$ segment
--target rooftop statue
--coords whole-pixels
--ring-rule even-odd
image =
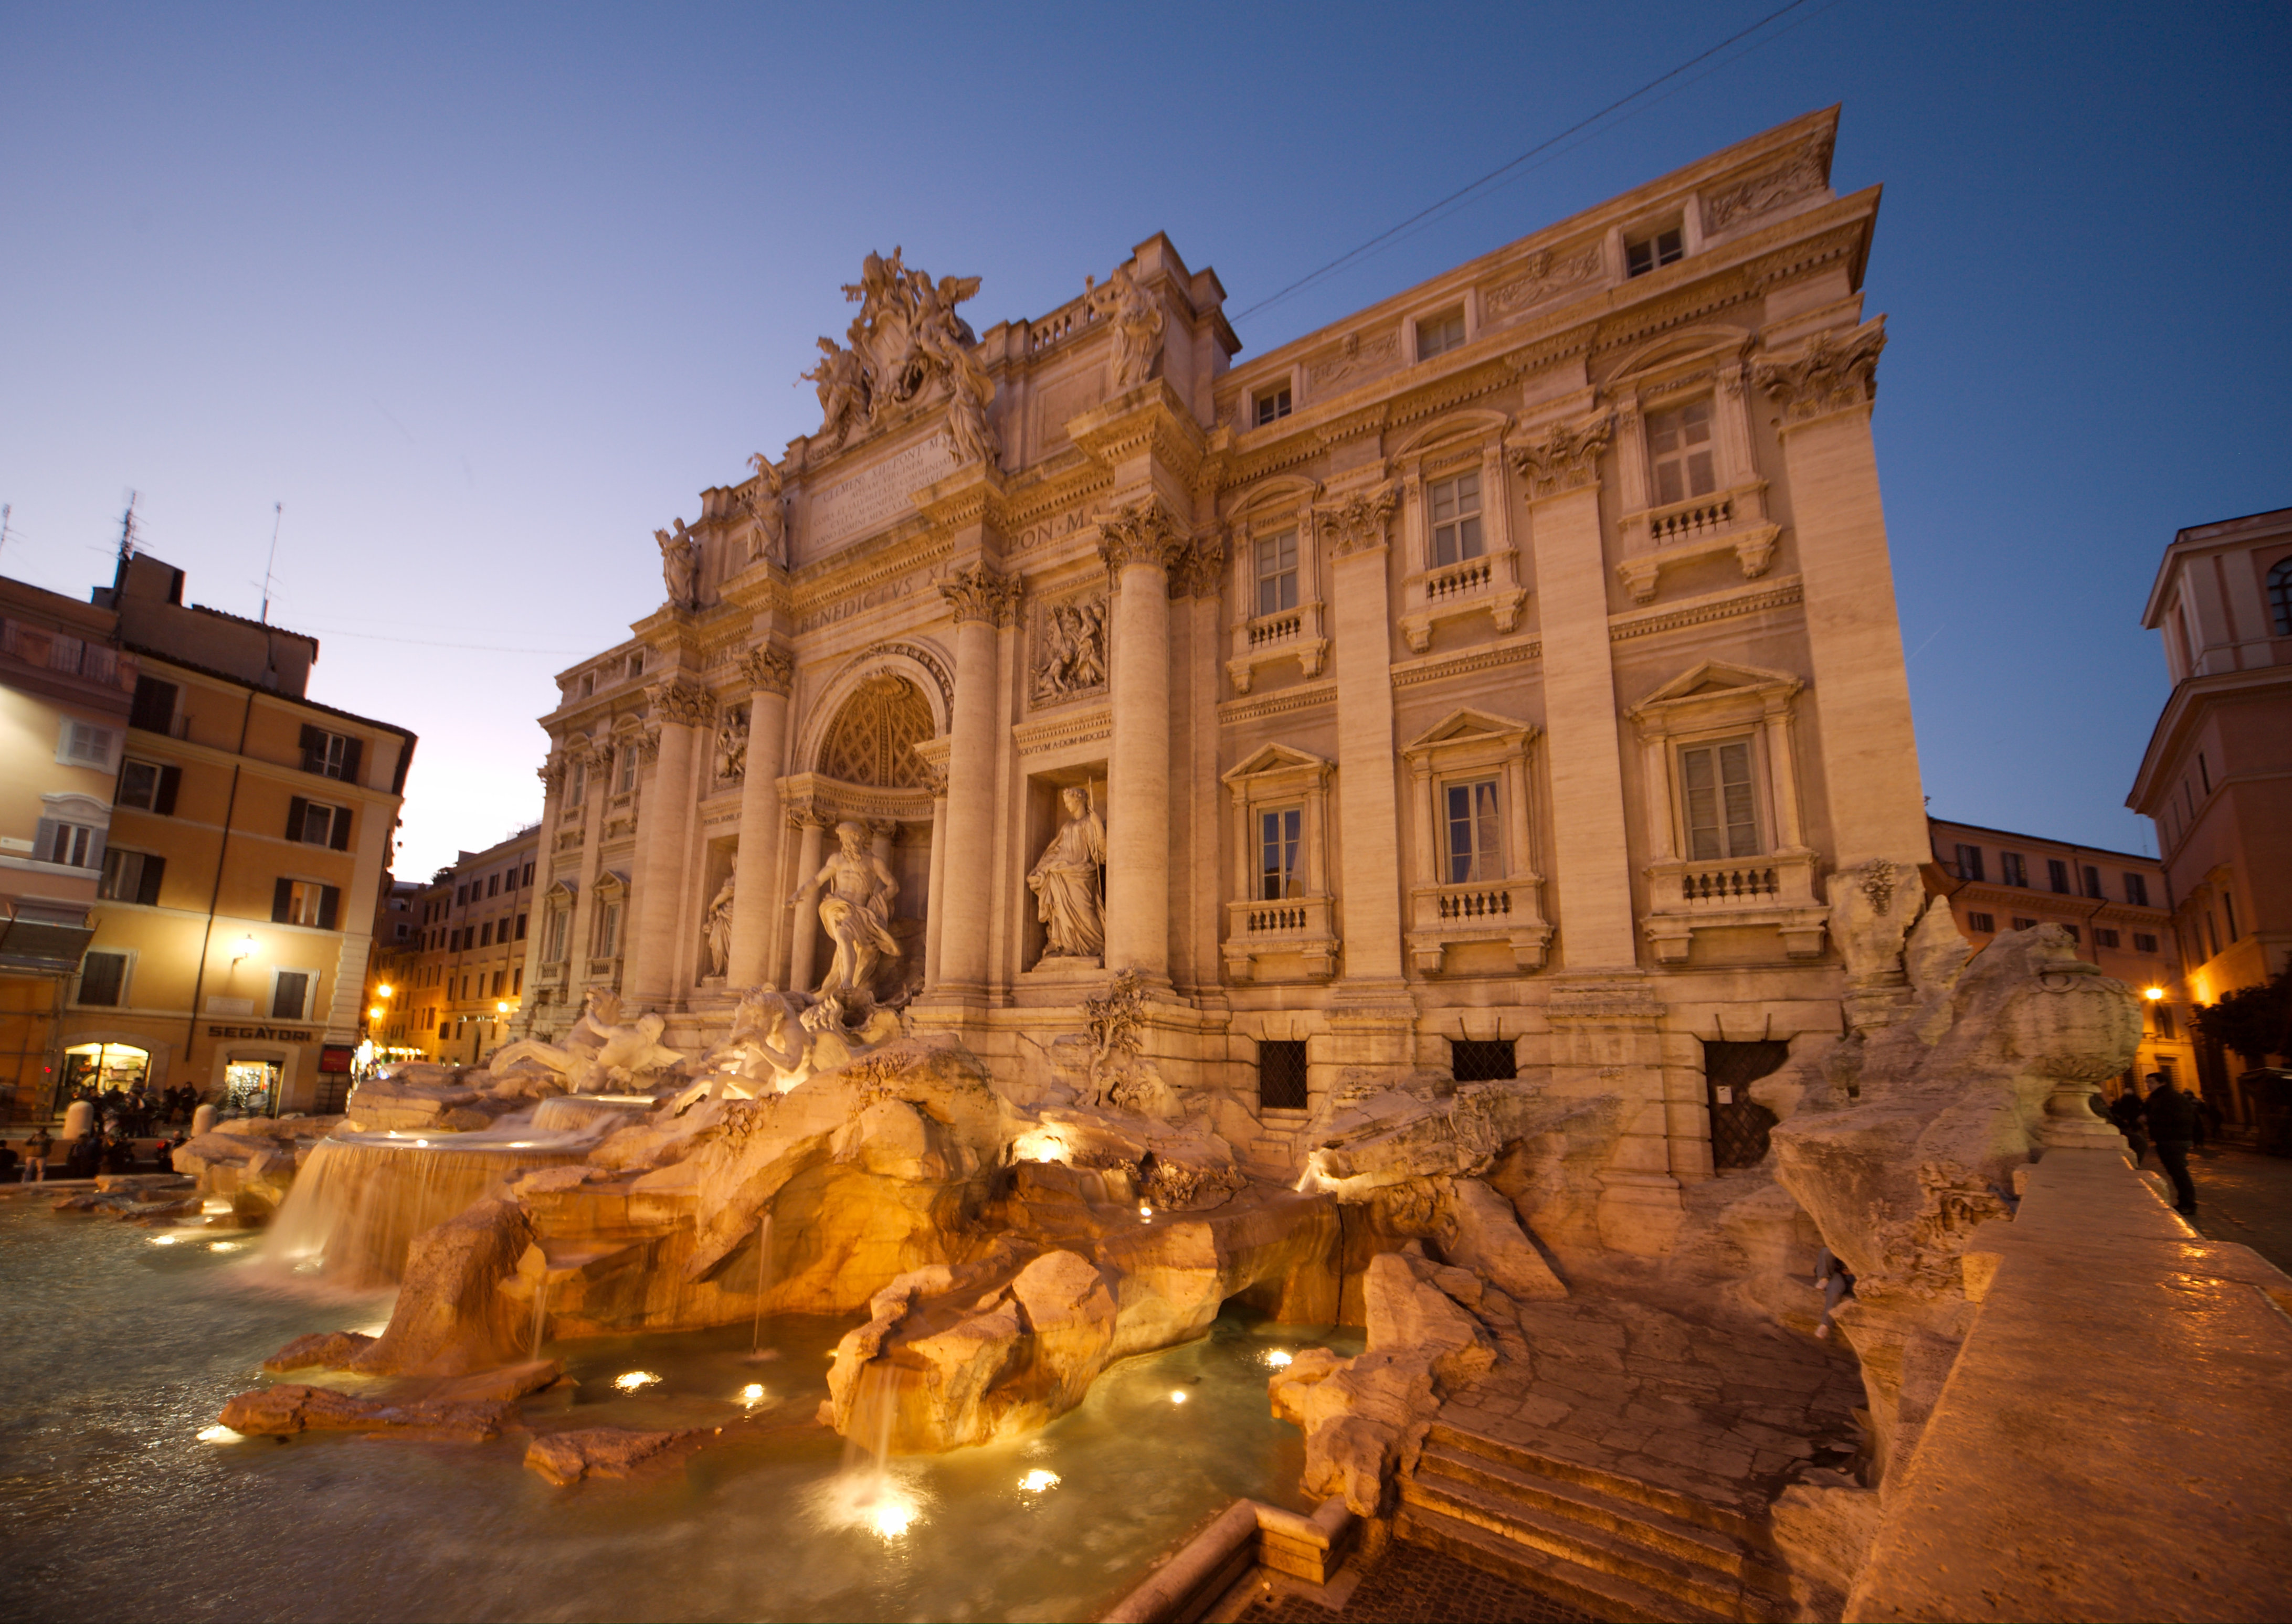
[[[1085,301],[1097,318],[1110,324],[1115,336],[1110,384],[1117,395],[1147,382],[1161,349],[1165,318],[1159,301],[1136,282],[1126,264],[1116,266],[1106,285],[1097,285],[1093,277],[1085,277]]]
[[[756,490],[743,501],[758,527],[749,561],[762,559],[786,567],[788,562],[786,551],[787,519],[782,473],[763,453],[757,453],[748,460],[756,475]]]
[[[856,426],[876,426],[901,406],[953,398],[957,419],[949,423],[967,460],[976,460],[984,439],[983,406],[993,387],[970,354],[978,339],[955,309],[979,291],[980,277],[933,277],[904,265],[900,247],[887,259],[871,252],[864,261],[861,281],[843,287],[846,298],[862,306],[846,331],[848,349],[824,336],[818,341],[823,358],[803,379],[815,382],[823,414],[818,438],[832,449],[842,446]]]
[[[700,559],[700,543],[688,529],[681,517],[674,521],[674,531],[656,530],[654,534],[660,551],[664,582],[670,603],[680,608],[697,607]]]

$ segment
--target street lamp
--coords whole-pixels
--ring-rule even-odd
[[[2151,985],[2144,990],[2144,997],[2151,1002],[2161,1001],[2165,996],[2165,990],[2159,985]]]

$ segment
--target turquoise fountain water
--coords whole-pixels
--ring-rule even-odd
[[[582,1384],[570,1398],[583,1424],[690,1427],[755,1417],[760,1436],[696,1455],[681,1478],[554,1489],[521,1466],[522,1438],[479,1446],[368,1442],[351,1436],[203,1442],[227,1397],[259,1383],[258,1362],[295,1334],[341,1326],[378,1329],[390,1299],[320,1303],[256,1285],[242,1267],[254,1238],[192,1228],[165,1232],[59,1214],[22,1198],[0,1200],[0,1534],[8,1555],[0,1618],[239,1620],[1070,1619],[1094,1617],[1194,1529],[1242,1493],[1298,1508],[1299,1435],[1267,1410],[1267,1355],[1315,1344],[1355,1352],[1359,1339],[1223,1317],[1207,1339],[1116,1366],[1077,1411],[1021,1443],[844,1469],[843,1440],[808,1421],[826,1391],[827,1355],[841,1323],[767,1318],[760,1339],[779,1359],[753,1362],[751,1324],[688,1335],[550,1344]]]

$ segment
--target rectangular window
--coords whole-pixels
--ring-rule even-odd
[[[2145,876],[2127,871],[2122,875],[2126,899],[2129,904],[2139,906],[2147,906],[2149,902]]]
[[[2156,934],[2135,932],[2133,937],[2135,951],[2155,955],[2159,950],[2159,941]]]
[[[1275,900],[1303,896],[1299,864],[1302,838],[1302,808],[1263,810],[1259,815],[1259,882],[1256,894],[1258,900]]]
[[[1985,878],[1981,848],[1976,845],[1960,843],[1955,846],[1955,861],[1957,878],[1970,881],[1982,881]]]
[[[1295,607],[1299,600],[1296,532],[1290,530],[1257,540],[1254,547],[1256,584],[1256,615],[1264,615]]]
[[[455,905],[459,906],[467,905],[469,887],[464,881],[456,888]]]
[[[634,788],[638,766],[638,754],[632,743],[625,741],[617,750],[614,793],[627,793]]]
[[[642,676],[644,670],[645,655],[641,649],[627,655],[625,671],[628,679],[634,679]]]
[[[2240,936],[2236,917],[2232,896],[2223,890],[2222,899],[2227,933],[2226,940],[2232,945]]]
[[[1292,414],[1292,391],[1287,384],[1262,393],[1255,397],[1254,414],[1255,426],[1264,426]]]
[[[2119,932],[2116,929],[2095,926],[2093,931],[2094,941],[2096,947],[2116,949],[2121,945]]]
[[[2083,895],[2088,898],[2097,900],[2104,899],[2100,874],[2097,867],[2091,865],[2082,865]]]
[[[2070,890],[2069,870],[2066,863],[2057,859],[2047,859],[2046,864],[2049,888],[2055,894],[2068,895]]]
[[[491,921],[486,921],[480,926],[478,943],[480,946],[490,945],[493,939],[493,925]]]
[[[489,897],[498,896],[500,888],[500,874],[488,876],[486,895]]]
[[[300,733],[303,770],[341,781],[357,782],[362,754],[362,740],[328,732],[305,724]]]
[[[1464,313],[1460,307],[1420,320],[1416,325],[1418,361],[1427,360],[1463,346],[1465,337]]]
[[[1650,414],[1645,422],[1655,503],[1667,504],[1709,494],[1715,489],[1715,470],[1712,443],[1712,404],[1707,398],[1688,403],[1674,410]]]
[[[620,918],[620,904],[616,901],[605,903],[598,912],[596,957],[608,959],[616,956],[618,928]]]
[[[577,761],[570,765],[568,774],[565,803],[569,808],[577,808],[582,805],[585,799],[587,776],[585,761]]]
[[[1517,1076],[1516,1047],[1511,1041],[1481,1041],[1451,1039],[1452,1078],[1458,1082],[1512,1080]]]
[[[180,781],[180,768],[130,759],[123,762],[115,799],[119,805],[162,815],[173,815]]]
[[[295,797],[291,798],[285,837],[291,841],[347,850],[350,831],[350,810]]]
[[[281,877],[275,882],[272,922],[333,929],[336,928],[340,894],[338,887]]]
[[[2001,883],[2010,886],[2026,888],[2029,885],[2026,860],[2022,854],[2009,852],[2000,852]]]
[[[129,721],[130,728],[165,735],[172,735],[179,691],[176,685],[148,676],[140,676],[136,684]]]
[[[561,962],[565,957],[566,938],[569,922],[569,912],[560,910],[551,915],[547,942],[547,957],[550,962]]]
[[[2155,1029],[2158,1035],[2169,1039],[2176,1037],[2175,1017],[2171,1005],[2160,1000],[2151,1004],[2154,1017]]]
[[[1747,739],[1682,749],[1681,758],[1690,857],[1694,862],[1755,856],[1761,850],[1751,778],[1751,743]]]
[[[1489,779],[1444,785],[1445,817],[1448,842],[1449,884],[1495,882],[1505,876],[1497,780]]]
[[[102,899],[150,905],[157,904],[165,862],[161,856],[112,848],[106,851],[98,895]]]
[[[1261,1041],[1258,1044],[1258,1084],[1261,1109],[1303,1110],[1310,1108],[1306,1057],[1307,1044],[1301,1041]]]
[[[2038,921],[2034,919],[2019,916],[2015,916],[2011,919],[2011,928],[2015,930],[2023,930],[2034,929]]]
[[[60,760],[66,764],[108,769],[111,767],[114,747],[117,736],[112,729],[77,720],[67,719],[63,726]]]
[[[1643,238],[1627,241],[1626,247],[1627,276],[1634,277],[1647,274],[1658,268],[1675,262],[1683,257],[1683,240],[1681,228],[1674,227],[1657,231]]]
[[[274,1019],[301,1020],[304,1018],[312,977],[308,972],[280,970],[276,972],[270,1017]]]
[[[117,1007],[123,1003],[129,959],[126,953],[90,951],[85,956],[81,964],[80,983],[76,1001],[83,1005]]]
[[[521,995],[522,986],[522,967],[518,967],[512,971],[512,992],[513,996]]]
[[[2208,795],[2211,788],[2207,761],[2204,752],[2199,752],[2198,762],[2203,792]]]
[[[101,834],[93,827],[58,820],[42,819],[36,853],[44,861],[75,867],[92,867],[98,862],[101,843]]]
[[[514,933],[515,939],[521,941],[526,939],[528,933],[528,914],[521,913],[516,916]]]
[[[524,864],[521,871],[520,881],[521,887],[530,887],[534,878],[535,865],[531,860]]]
[[[505,985],[506,971],[498,969],[492,974],[491,987],[491,995],[497,998],[503,993]]]
[[[1480,557],[1484,550],[1481,514],[1481,493],[1477,470],[1428,483],[1426,490],[1432,539],[1432,564],[1435,567]]]
[[[1994,933],[1996,929],[1994,915],[1986,912],[1970,912],[1968,915],[1968,927],[1974,931],[1983,933]]]

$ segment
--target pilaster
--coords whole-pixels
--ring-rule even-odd
[[[690,787],[695,737],[713,719],[715,701],[707,690],[681,675],[648,688],[648,698],[660,726],[660,744],[638,830],[642,875],[636,889],[630,946],[631,962],[624,979],[626,996],[640,1008],[660,1006],[672,997],[680,896],[686,859],[685,845],[692,812]]]
[[[743,657],[740,669],[751,689],[749,741],[740,801],[739,834],[734,865],[735,887],[727,983],[734,990],[746,990],[766,980],[765,961],[776,899],[772,893],[779,867],[781,827],[775,785],[785,752],[787,707],[795,671],[792,655],[769,646],[759,646]]]

